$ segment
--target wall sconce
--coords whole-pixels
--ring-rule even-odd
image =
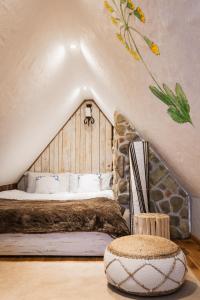
[[[95,121],[93,117],[92,116],[92,104],[88,104],[90,103],[86,104],[85,111],[85,115],[84,124],[87,124],[89,126],[90,124],[94,124]]]

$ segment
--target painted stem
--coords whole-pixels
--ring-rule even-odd
[[[131,33],[129,27],[128,27],[127,31],[132,41],[139,56],[141,60],[147,71],[155,83],[162,92],[163,90],[157,81],[147,65],[142,56],[139,49],[138,50],[137,44],[136,44],[134,39],[133,38]]]

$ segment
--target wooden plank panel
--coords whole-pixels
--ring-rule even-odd
[[[92,134],[91,132],[92,138],[91,152],[92,166],[92,173],[98,173],[100,172],[99,155],[100,150],[99,141],[100,128],[99,127],[99,117],[100,111],[99,113],[99,109],[94,103],[92,112],[95,122],[92,127]]]
[[[106,172],[106,154],[105,156],[106,150],[106,121],[105,117],[101,111],[100,113],[100,153],[99,158],[100,168],[100,172]]]
[[[55,154],[55,138],[50,144],[50,172],[54,173],[52,172],[54,172],[54,168]]]
[[[90,173],[107,172],[112,169],[112,153],[111,149],[112,137],[112,126],[96,104],[91,100],[85,101],[68,121],[55,137],[53,140],[43,152],[33,165],[31,169],[32,171],[43,172],[63,172]],[[94,124],[89,126],[84,124],[85,110],[86,103],[92,103],[92,114],[95,120]]]
[[[89,127],[87,124],[85,127],[85,162],[85,172],[87,173],[91,173],[92,171],[92,150],[91,152],[92,146],[92,129],[93,125],[90,124]],[[90,101],[86,102],[89,104],[89,103],[92,104],[92,102]]]
[[[71,118],[70,120],[63,129],[63,171],[66,172],[70,172],[70,135],[69,131]]]
[[[81,128],[80,145],[80,173],[85,173],[86,167],[86,156],[85,139],[85,127],[88,126],[84,124],[85,112],[84,107],[85,109],[85,105],[86,104],[82,105],[80,109],[81,111],[81,119],[80,117],[81,123]]]
[[[76,167],[76,135],[75,137],[76,133],[76,129],[75,116],[74,114],[71,119],[70,126],[70,172],[71,172],[75,173]]]
[[[36,161],[34,165],[34,171],[37,172],[41,172],[42,171],[41,156],[39,156],[39,157]]]
[[[42,172],[48,172],[50,171],[50,167],[49,154],[50,153],[49,150],[49,145],[44,151],[42,154]]]
[[[78,173],[80,172],[80,155],[81,149],[80,145],[81,145],[80,141],[81,131],[81,111],[79,108],[75,115],[75,120],[76,118],[75,123],[76,121],[75,127],[76,125],[75,129],[76,133],[75,134],[75,145],[76,161],[75,172]]]
[[[59,140],[58,135],[57,135],[54,140],[54,166],[53,171],[54,173],[58,173],[59,167],[59,150],[58,152],[59,148]]]
[[[62,161],[63,149],[62,134],[63,134],[62,130],[61,130],[58,135],[58,172],[62,172],[64,171]]]
[[[112,127],[111,123],[107,120],[106,121],[106,148],[105,152],[106,150],[105,156],[106,154],[106,172],[108,172],[112,170]]]

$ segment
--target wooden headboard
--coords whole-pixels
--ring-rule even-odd
[[[32,165],[29,170],[35,172],[65,172],[88,173],[108,172],[112,170],[112,149],[113,127],[111,123],[93,100],[85,100],[78,108],[57,134]],[[84,124],[85,112],[85,107],[87,103],[92,103],[92,113],[95,123],[89,126]]]

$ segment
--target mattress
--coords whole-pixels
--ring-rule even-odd
[[[43,194],[29,193],[19,190],[10,190],[6,191],[0,192],[0,199],[4,199],[25,200],[53,200],[79,200],[90,199],[98,197],[104,197],[110,199],[114,199],[113,193],[112,190],[106,190],[97,192],[83,193],[71,193],[67,192],[54,194]]]

